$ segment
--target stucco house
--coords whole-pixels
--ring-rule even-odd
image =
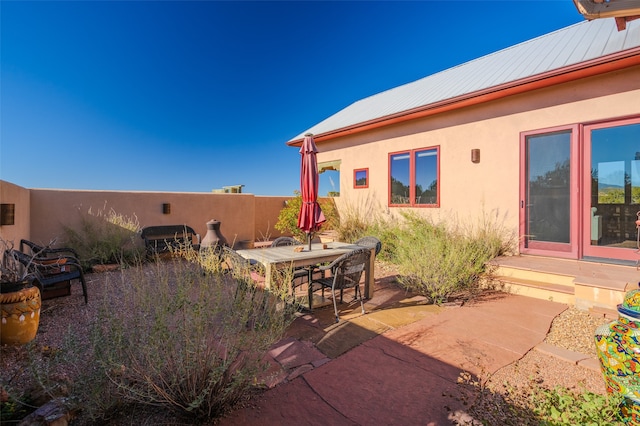
[[[438,219],[444,217],[475,222],[482,214],[497,214],[519,237],[519,254],[619,264],[635,267],[639,259],[637,222],[640,212],[640,20],[626,23],[626,29],[619,31],[613,18],[582,22],[355,102],[293,138],[287,145],[298,146],[307,132],[313,134],[318,147],[320,168],[340,169],[340,204],[378,209],[392,213],[405,209]]]

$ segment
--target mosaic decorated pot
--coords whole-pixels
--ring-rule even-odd
[[[619,317],[615,322],[598,327],[595,332],[595,339],[598,356],[608,392],[621,394],[625,399],[621,409],[625,425],[640,426],[640,288],[627,293],[622,304],[617,306]]]

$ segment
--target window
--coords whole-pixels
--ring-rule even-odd
[[[355,169],[354,172],[354,188],[368,188],[368,168],[363,168],[365,169]]]
[[[339,197],[340,193],[340,170],[341,160],[332,160],[334,161],[323,162],[318,164],[319,182],[319,196]]]
[[[435,207],[439,206],[438,178],[439,174],[439,147],[424,148],[402,152],[393,153],[389,155],[389,206],[426,206]]]

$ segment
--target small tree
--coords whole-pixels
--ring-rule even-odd
[[[275,228],[283,233],[291,235],[303,242],[306,238],[306,234],[301,230],[297,226],[298,217],[302,203],[302,199],[300,191],[295,190],[294,197],[287,201],[286,206],[280,211]],[[339,225],[339,217],[333,199],[329,198],[325,199],[319,199],[319,203],[327,221],[322,225],[322,229],[336,229]]]

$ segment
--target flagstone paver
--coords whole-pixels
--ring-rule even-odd
[[[514,295],[500,295],[458,307],[440,308],[420,304],[416,301],[400,303],[404,299],[376,292],[376,296],[394,300],[388,305],[381,304],[363,316],[347,314],[340,324],[331,323],[333,308],[298,317],[284,344],[273,353],[289,376],[282,383],[257,398],[250,407],[237,410],[220,421],[221,425],[260,424],[299,425],[402,424],[442,425],[451,424],[452,418],[466,417],[465,409],[473,397],[457,384],[461,372],[468,371],[477,375],[494,371],[519,359],[543,340],[554,318],[566,309],[566,305]],[[292,353],[300,349],[298,358]]]

